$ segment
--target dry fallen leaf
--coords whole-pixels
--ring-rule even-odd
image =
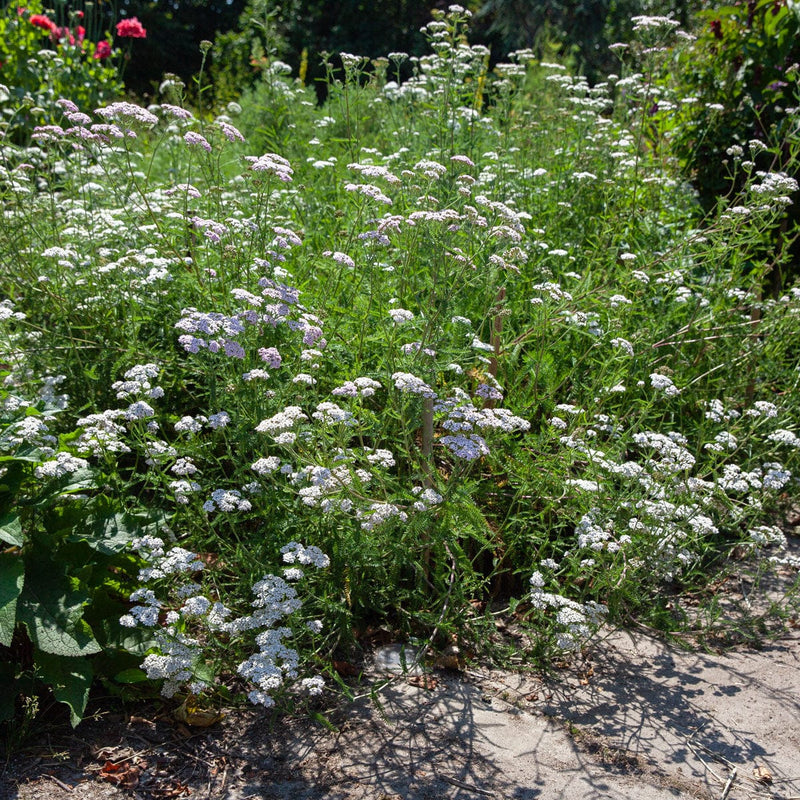
[[[133,788],[138,784],[140,773],[147,764],[138,765],[134,765],[128,762],[120,764],[116,764],[110,761],[106,761],[98,776],[99,778],[115,785],[127,788]]]
[[[176,722],[175,726],[175,730],[182,738],[187,739],[191,738],[193,734],[187,726],[180,722]]]
[[[459,647],[455,645],[450,645],[443,650],[436,658],[434,662],[434,667],[438,669],[445,669],[457,671],[463,669],[463,659],[461,651]]]
[[[412,676],[407,679],[409,684],[418,688],[422,688],[430,691],[435,689],[438,685],[438,680],[434,677],[430,675],[420,675],[416,676]]]
[[[123,746],[103,746],[93,752],[93,757],[98,761],[111,761],[117,763],[135,756],[135,752],[132,748]]]
[[[173,715],[175,719],[179,722],[185,723],[193,727],[208,727],[222,720],[225,715],[218,711],[210,709],[203,709],[198,706],[194,695],[190,695],[175,711]]]
[[[356,666],[348,661],[338,660],[333,660],[332,665],[334,669],[340,676],[347,677],[358,675],[359,671]]]
[[[773,776],[765,766],[761,765],[757,765],[753,771],[756,779],[760,782],[764,784],[768,785],[773,783]]]

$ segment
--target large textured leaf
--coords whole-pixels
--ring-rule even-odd
[[[65,477],[57,484],[59,492],[62,494],[82,491],[88,488],[93,488],[96,482],[94,469],[89,468],[79,469]]]
[[[75,533],[68,537],[70,541],[84,541],[92,548],[106,555],[111,555],[124,551],[133,539],[148,533],[156,531],[157,527],[154,519],[122,513],[114,513],[106,515],[92,515],[87,518],[85,523]]]
[[[0,645],[10,646],[16,624],[17,610],[17,602],[23,588],[25,568],[23,559],[18,555],[11,553],[0,554]]]
[[[59,479],[49,482],[34,504],[38,508],[45,508],[51,505],[54,498],[95,488],[96,480],[94,471],[88,468],[78,470]]]
[[[141,668],[129,668],[118,673],[114,676],[114,680],[123,684],[132,684],[144,682],[149,680],[146,673]]]
[[[25,540],[19,516],[14,514],[4,514],[0,516],[0,540],[17,547],[22,547]]]
[[[27,455],[19,452],[12,455],[0,455],[0,463],[17,462],[26,462],[38,464],[42,461],[41,455]]]
[[[88,624],[82,618],[83,606],[87,598],[83,593],[72,590],[65,574],[59,572],[51,562],[39,561],[29,564],[24,589],[19,599],[17,616],[27,627],[30,638],[38,649],[50,654],[73,657],[81,656],[99,652],[101,648],[96,641]]]
[[[81,720],[87,703],[93,675],[93,671],[90,663],[86,658],[78,657],[61,657],[37,651],[35,655],[35,662],[38,669],[38,674],[42,681],[51,687],[56,700],[69,706],[71,723],[74,728]]]

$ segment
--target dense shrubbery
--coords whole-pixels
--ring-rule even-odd
[[[58,99],[68,95],[81,112],[91,111],[101,104],[119,97],[124,89],[119,74],[122,52],[114,48],[112,36],[102,27],[105,21],[89,3],[87,10],[63,11],[61,21],[54,12],[44,13],[39,0],[34,0],[26,6],[7,5],[0,14],[0,102],[4,139],[27,145],[33,126],[51,124],[62,117],[62,109],[57,106]],[[117,39],[145,39],[146,33],[137,19],[122,19],[116,26]]]
[[[671,145],[693,173],[704,206],[710,208],[731,189],[730,174],[721,168],[721,162],[730,146],[746,147],[754,139],[769,148],[788,145],[787,136],[794,124],[791,108],[796,104],[797,72],[800,59],[800,12],[795,5],[778,0],[726,6],[703,12],[697,39],[689,46],[675,54],[676,68],[671,76],[679,78],[674,85],[679,105],[671,115],[676,128]],[[758,158],[759,166],[768,161]]]
[[[670,147],[691,179],[705,211],[713,210],[721,197],[731,198],[741,191],[754,170],[786,170],[797,179],[796,111],[800,76],[800,8],[784,0],[755,1],[722,7],[700,13],[697,40],[672,53],[672,68],[661,82],[666,94],[655,102],[668,103],[660,128],[670,138]],[[790,248],[795,224],[800,220],[795,207],[791,208],[784,226],[769,243],[769,250]],[[770,279],[772,294],[779,294],[786,276],[777,267]],[[789,268],[789,277],[797,276],[797,266]],[[800,255],[795,247],[792,261]]]
[[[14,695],[43,679],[79,718],[91,673],[111,681],[159,680],[167,697],[247,692],[255,703],[320,693],[336,654],[351,654],[366,628],[379,626],[435,649],[456,641],[484,643],[500,600],[530,627],[536,657],[579,649],[603,620],[641,619],[670,630],[693,624],[679,594],[728,568],[729,553],[749,553],[764,567],[787,564],[779,521],[798,479],[796,338],[800,332],[800,289],[763,301],[759,288],[778,257],[763,254],[798,186],[786,172],[749,172],[740,190],[699,226],[693,192],[679,178],[667,138],[652,145],[668,108],[652,111],[656,68],[595,86],[523,51],[490,73],[484,48],[465,43],[465,10],[454,7],[426,27],[431,54],[409,62],[411,80],[394,80],[407,58],[397,52],[376,65],[346,53],[326,106],[317,108],[310,90],[273,63],[256,90],[212,119],[169,101],[147,108],[117,101],[85,119],[63,101],[64,125],[33,130],[33,147],[2,146],[1,320],[3,381],[2,491],[4,496],[0,642]],[[675,32],[667,20],[642,18],[634,26],[651,47]],[[38,576],[56,574],[49,598],[36,591]],[[797,116],[786,138],[796,142]]]

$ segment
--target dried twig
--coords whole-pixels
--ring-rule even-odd
[[[723,783],[722,779],[711,767],[708,763],[694,748],[691,743],[690,738],[687,742],[687,745],[693,753],[701,762],[708,771],[719,783]]]
[[[45,773],[45,776],[50,780],[57,784],[61,788],[65,791],[71,793],[74,791],[73,787],[67,784],[59,779],[53,775]]]
[[[440,775],[439,777],[446,782],[457,787],[479,794],[490,797],[494,797],[495,793],[492,791],[483,789],[444,775]]]
[[[726,800],[730,792],[737,775],[737,770],[734,766],[727,781],[723,790],[720,800]]]

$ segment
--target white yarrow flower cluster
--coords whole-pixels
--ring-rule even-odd
[[[235,636],[240,638],[249,631],[258,631],[253,640],[259,650],[237,665],[237,672],[256,686],[249,694],[251,702],[266,706],[274,705],[273,694],[298,678],[300,659],[298,652],[284,643],[294,633],[290,628],[277,625],[300,609],[302,604],[295,589],[282,578],[272,575],[265,575],[253,587],[252,613],[238,617],[222,603],[205,597],[200,585],[192,581],[173,582],[168,603],[159,598],[153,589],[143,586],[131,594],[132,608],[119,621],[124,626],[154,628],[155,652],[148,653],[141,665],[150,679],[163,681],[161,692],[164,697],[171,697],[184,686],[194,693],[202,692],[207,684],[196,677],[197,666],[204,661],[203,643],[212,635]],[[150,565],[139,573],[143,582],[200,569],[202,564],[195,554],[176,547],[166,553],[163,540],[154,536],[144,536],[134,542],[134,548]],[[282,548],[284,562],[322,568],[329,566],[330,560],[319,548],[291,542]],[[301,679],[296,688],[305,694],[318,695],[323,691],[324,681],[319,675]],[[307,630],[318,634],[323,627],[320,619],[306,622]],[[302,569],[293,566],[286,571],[294,581],[303,577]],[[188,629],[205,633],[189,636]],[[181,610],[163,611],[170,606]]]
[[[388,313],[394,323],[398,325],[414,320],[414,314],[409,310],[401,308],[392,308]]]
[[[250,511],[252,508],[250,501],[242,497],[241,492],[237,490],[216,489],[211,494],[211,498],[203,504],[203,509],[207,512],[211,512],[218,511],[222,512],[241,511]]]
[[[297,542],[290,542],[281,548],[284,563],[296,563],[304,565],[311,565],[319,569],[326,568],[330,565],[330,558],[319,548],[312,545],[307,547]]]
[[[349,426],[357,425],[357,421],[351,412],[341,408],[336,403],[330,402],[322,402],[316,406],[316,410],[311,415],[313,419],[326,426],[330,426],[338,424]]]
[[[368,377],[359,377],[352,381],[347,381],[340,386],[333,389],[331,394],[335,396],[356,397],[369,397],[374,395],[376,390],[382,388],[382,384]]]
[[[164,393],[160,387],[153,387],[150,380],[157,377],[160,371],[159,367],[154,362],[135,366],[124,373],[124,380],[114,382],[111,389],[115,391],[117,399],[127,399],[145,394],[151,398],[156,399],[163,397]]]
[[[277,471],[281,466],[281,460],[274,456],[262,458],[251,464],[251,469],[259,475],[263,476],[271,474]]]
[[[661,392],[667,397],[673,397],[679,395],[680,391],[669,377],[658,373],[652,373],[650,376],[650,381],[653,388]]]
[[[427,398],[434,398],[437,396],[435,391],[420,378],[410,373],[396,372],[391,376],[395,386],[401,393],[417,394]]]
[[[541,611],[555,610],[556,644],[562,651],[577,651],[594,633],[604,621],[608,611],[605,606],[592,601],[581,604],[561,595],[545,591],[545,580],[541,572],[535,570],[530,579],[531,586],[530,599],[534,608]]]
[[[73,456],[66,452],[61,451],[56,454],[55,459],[44,462],[35,468],[34,472],[36,477],[40,479],[51,478],[58,478],[68,474],[72,474],[80,470],[88,467],[88,462],[84,459]]]
[[[269,433],[277,444],[288,445],[293,444],[297,436],[291,429],[299,422],[308,420],[307,416],[299,406],[288,406],[282,411],[269,418],[262,420],[255,429],[258,433]]]

